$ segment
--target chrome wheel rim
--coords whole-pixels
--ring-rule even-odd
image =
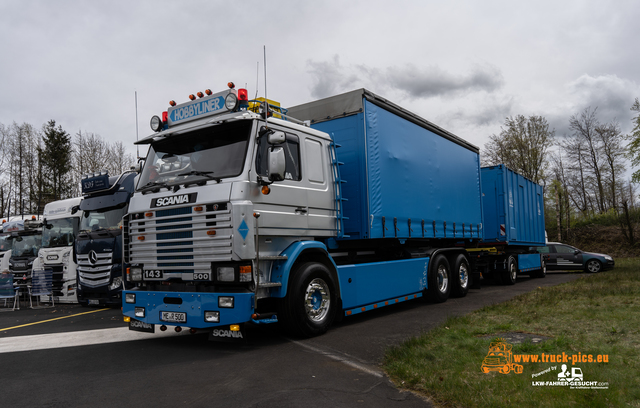
[[[439,265],[437,272],[438,288],[441,293],[446,293],[446,292],[448,288],[448,280],[449,280],[447,271],[445,266],[443,265]]]
[[[469,274],[467,266],[464,262],[460,265],[459,272],[460,285],[462,288],[466,288],[468,284]]]
[[[305,310],[308,318],[312,321],[318,322],[323,320],[328,314],[330,306],[330,291],[326,282],[319,278],[314,278],[309,284],[306,289],[304,302],[305,306]]]

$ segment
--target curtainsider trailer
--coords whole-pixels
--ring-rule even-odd
[[[473,277],[509,270],[511,258],[517,273],[519,255],[527,255],[524,245],[485,239],[482,174],[478,148],[442,128],[365,89],[278,111],[282,119],[273,117],[266,102],[257,113],[250,108],[246,89],[236,90],[231,82],[228,90],[214,94],[208,91],[180,105],[171,101],[169,110],[150,122],[155,133],[137,142],[150,148],[123,224],[123,250],[130,290],[124,290],[123,312],[130,329],[153,332],[158,324],[160,329],[189,327],[192,332],[207,330],[211,337],[243,337],[244,324],[281,323],[290,333],[310,337],[324,333],[336,319],[423,296],[442,303],[450,296],[466,296]],[[517,208],[514,215],[527,218]]]

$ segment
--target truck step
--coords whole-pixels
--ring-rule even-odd
[[[282,285],[282,283],[278,282],[266,282],[262,283],[262,282],[259,284],[259,288],[264,288],[281,287]]]

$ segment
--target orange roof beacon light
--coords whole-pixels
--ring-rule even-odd
[[[193,101],[194,100],[196,99],[195,95],[191,94],[190,96],[189,94],[189,99]]]
[[[212,91],[210,89],[206,89],[205,92],[207,95],[212,95]]]
[[[172,106],[176,106],[176,102],[173,100],[172,100],[169,102],[170,106],[174,107]]]
[[[197,96],[200,98],[204,97],[204,93],[200,91],[198,93],[197,91]]]
[[[230,82],[227,84],[230,89],[231,89],[235,88],[235,84],[232,82]]]

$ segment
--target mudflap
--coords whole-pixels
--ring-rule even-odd
[[[209,332],[209,341],[222,342],[247,342],[247,334],[246,329],[244,324],[235,325],[221,326],[215,328]],[[239,330],[232,330],[232,328],[237,329]]]
[[[129,322],[129,330],[150,333],[154,333],[155,331],[155,326],[156,325],[147,323],[131,318]]]

